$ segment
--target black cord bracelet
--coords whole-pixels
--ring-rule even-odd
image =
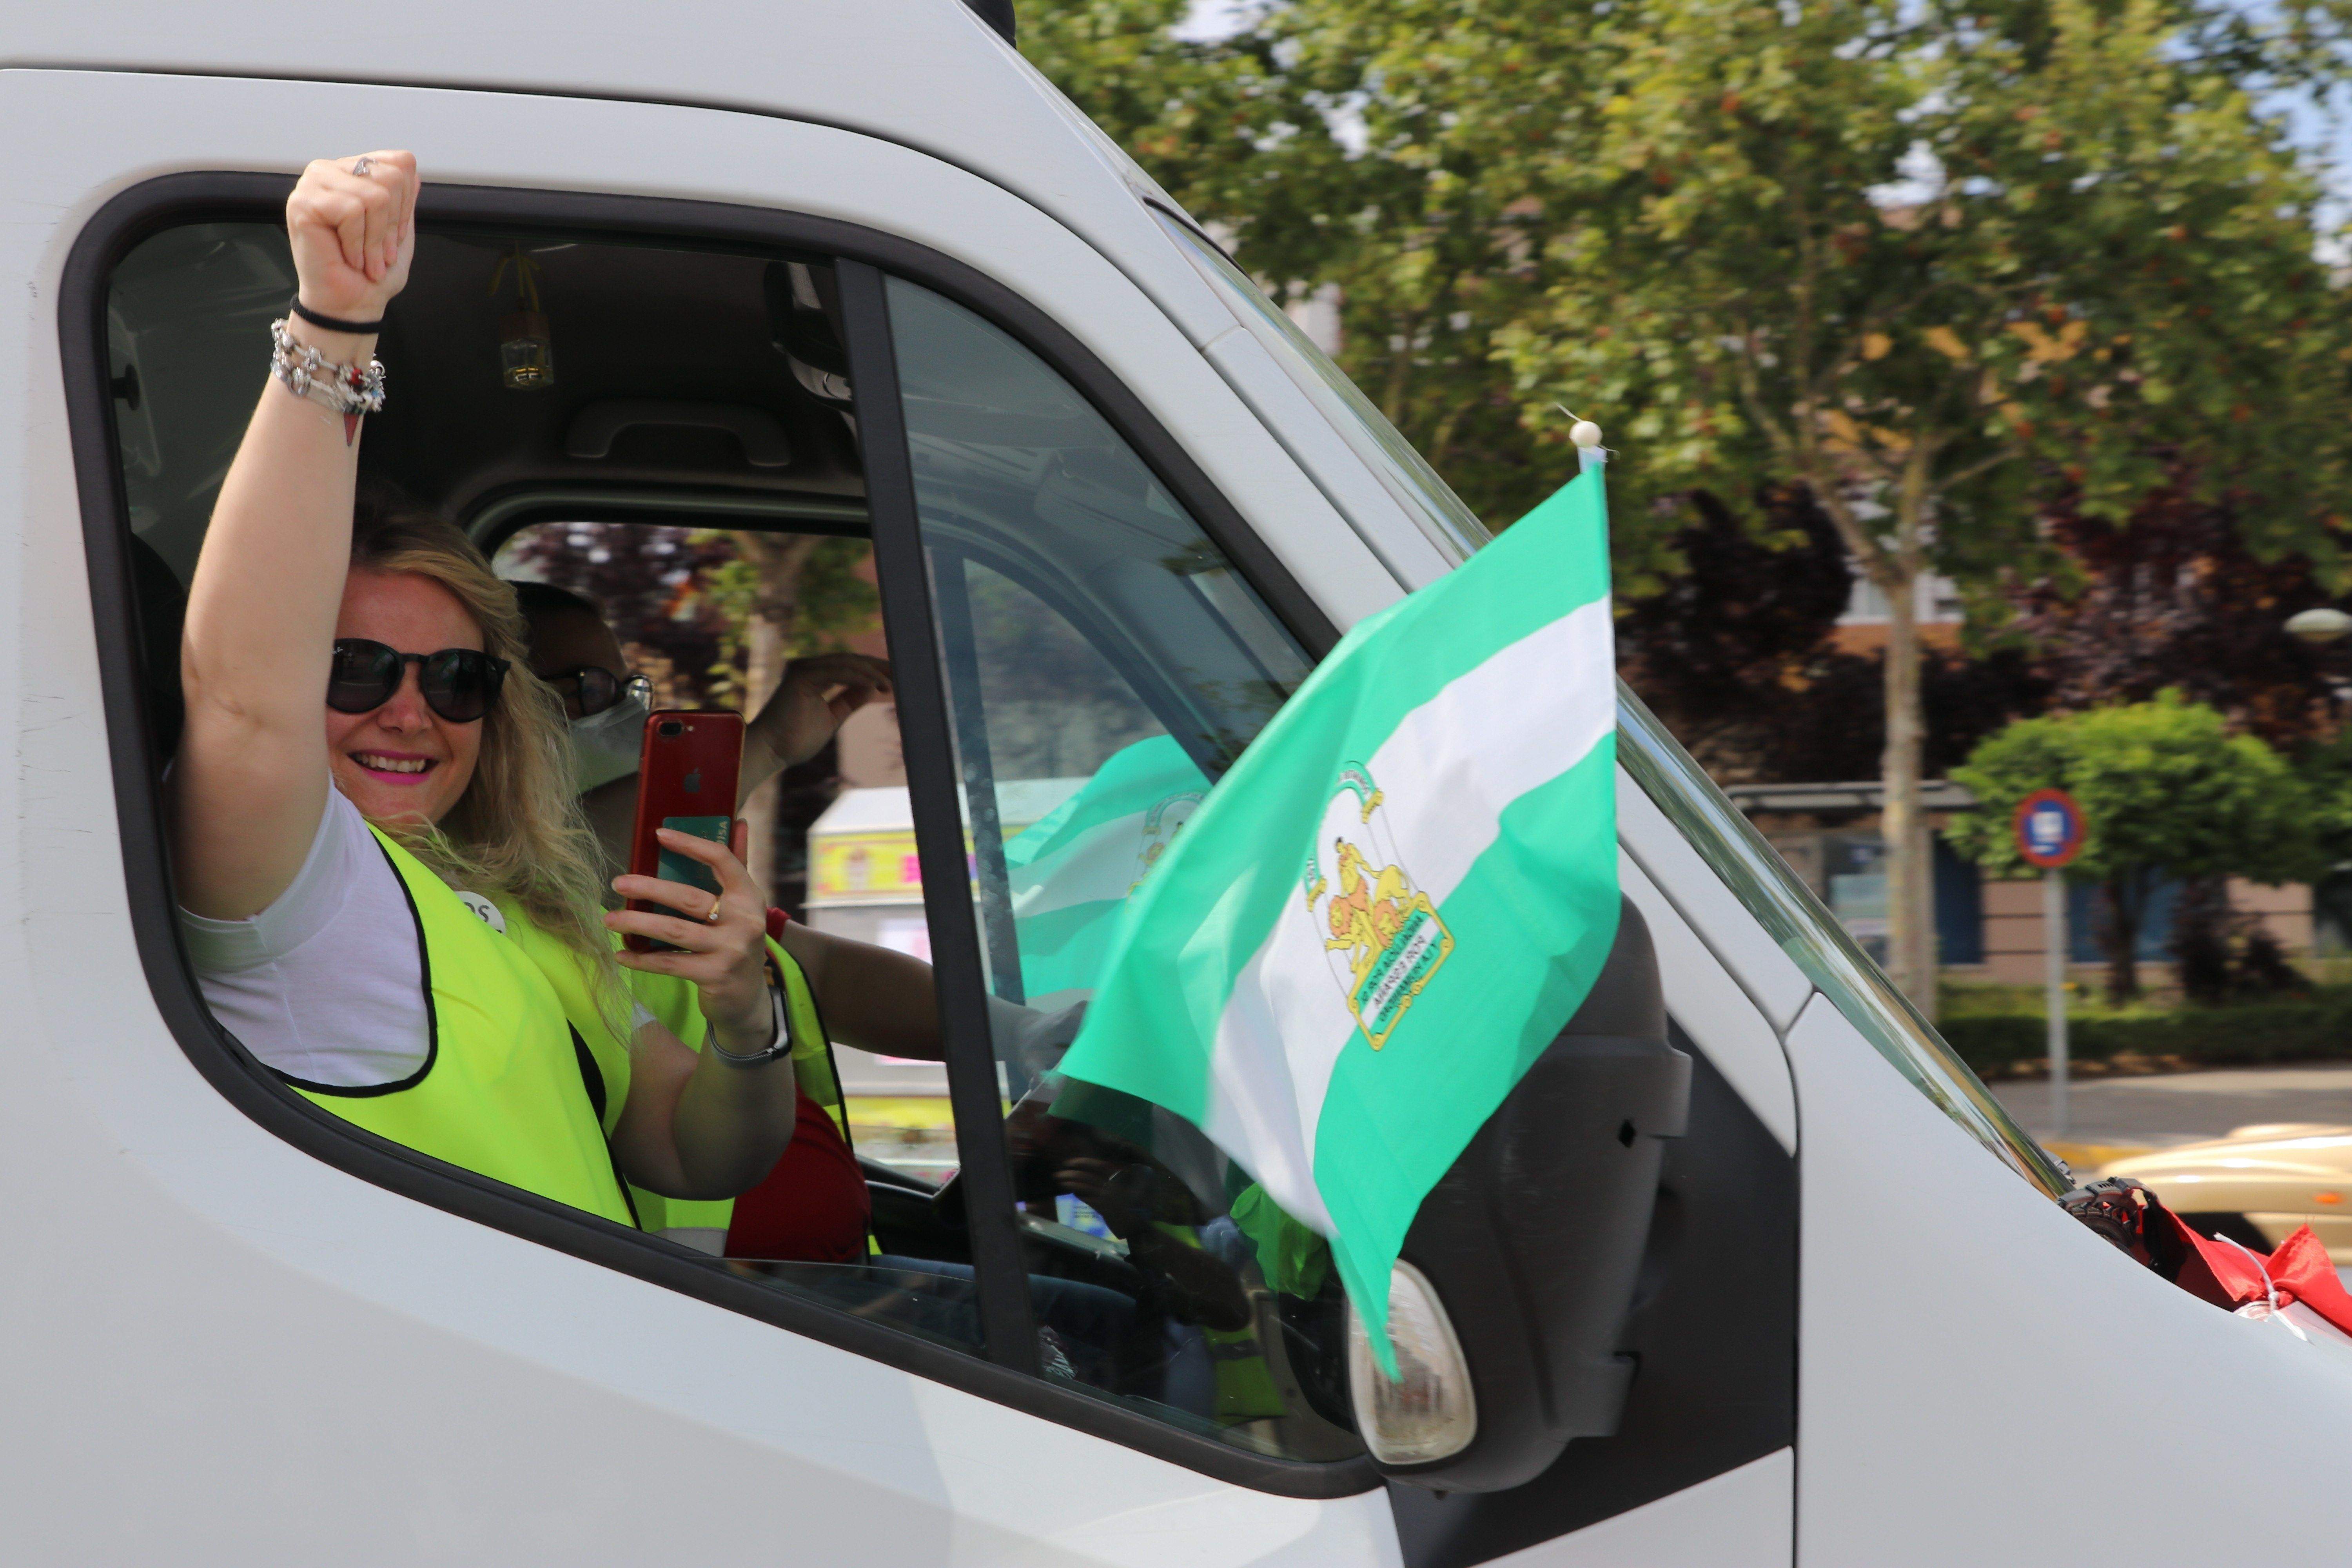
[[[385,324],[383,318],[364,322],[349,321],[329,316],[312,310],[302,304],[298,296],[291,303],[290,310],[295,316],[320,329],[356,335],[363,335],[376,332]]]

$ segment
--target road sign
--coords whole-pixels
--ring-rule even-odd
[[[2068,1089],[2070,1063],[2063,971],[2068,952],[2066,889],[2062,868],[2076,858],[2084,845],[2084,824],[2080,807],[2066,792],[2053,787],[2035,791],[2020,803],[2012,821],[2020,855],[2043,870],[2046,1008],[2051,1114],[2055,1137],[2064,1139],[2069,1131]]]
[[[2063,867],[2078,855],[2084,845],[2084,832],[2082,810],[2066,792],[2052,787],[2032,792],[2020,804],[2013,821],[2019,851],[2030,864],[2047,869]]]

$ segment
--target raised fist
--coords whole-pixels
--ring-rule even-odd
[[[414,155],[402,150],[310,163],[288,201],[287,222],[302,304],[323,314],[345,320],[374,321],[407,281],[415,244],[415,207],[419,184]]]

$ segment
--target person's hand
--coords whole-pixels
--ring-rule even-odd
[[[747,728],[747,742],[764,750],[776,769],[789,768],[814,757],[830,741],[848,716],[869,702],[888,698],[893,692],[892,672],[887,660],[851,652],[813,656],[790,662],[777,689]]]
[[[1205,1219],[1198,1201],[1181,1181],[1148,1156],[1129,1162],[1074,1153],[1062,1159],[1055,1173],[1056,1184],[1100,1214],[1113,1233],[1131,1241],[1154,1222],[1197,1226]]]
[[[345,320],[373,321],[406,284],[415,247],[415,211],[418,184],[415,156],[402,150],[310,163],[288,201],[287,223],[302,304],[323,314]]]
[[[614,878],[612,887],[625,899],[656,902],[680,911],[683,918],[632,909],[608,912],[604,918],[608,930],[663,941],[682,951],[642,952],[623,949],[614,955],[625,968],[680,976],[696,984],[701,1010],[717,1034],[720,1048],[736,1056],[751,1056],[766,1049],[772,1040],[773,1015],[766,974],[766,905],[741,858],[748,835],[748,825],[739,820],[732,826],[732,847],[667,828],[656,830],[662,848],[710,867],[721,887],[719,896],[688,884],[632,874]]]

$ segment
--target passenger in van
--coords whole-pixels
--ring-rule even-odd
[[[310,165],[286,209],[299,294],[272,334],[272,374],[220,492],[192,582],[181,654],[186,719],[171,780],[182,925],[211,1006],[257,1058],[302,1093],[369,1131],[481,1174],[625,1224],[631,1219],[623,1177],[661,1194],[706,1199],[740,1193],[772,1167],[793,1132],[797,1100],[784,997],[771,985],[764,904],[736,852],[678,834],[665,845],[712,868],[720,895],[652,879],[624,879],[620,890],[683,910],[684,918],[603,909],[599,853],[572,799],[563,715],[556,694],[524,668],[524,625],[513,595],[454,525],[416,510],[356,504],[362,418],[383,402],[371,355],[381,313],[404,285],[414,251],[416,176],[410,154],[383,153]],[[713,1037],[698,1055],[629,999],[615,964],[688,984]],[[654,935],[677,951],[615,953],[614,931]]]
[[[842,1264],[865,1258],[871,1208],[864,1177],[848,1143],[846,1116],[822,1026],[812,1025],[794,1044],[799,1093],[794,1139],[765,1177],[734,1201],[688,1203],[637,1194],[636,1205],[646,1227],[703,1251],[732,1257]],[[596,605],[576,594],[541,582],[512,584],[529,622],[530,668],[562,699],[570,726],[572,784],[601,843],[608,873],[625,866],[633,826],[637,768],[650,698]],[[739,803],[774,773],[818,753],[851,711],[890,690],[887,664],[862,655],[835,655],[793,661],[777,692],[748,725]],[[929,995],[929,967],[893,952],[877,953],[884,976],[853,974],[854,995],[827,994],[832,973],[819,952],[807,954],[813,998],[828,1016],[836,1002],[854,1026],[882,1005],[903,1004],[909,990]],[[706,1032],[691,989],[667,976],[633,973],[629,984],[635,999],[690,1046],[699,1049]],[[937,1057],[937,1031],[927,1012],[906,1020],[917,1048]],[[824,944],[773,929],[772,933],[803,950]],[[777,953],[779,964],[801,962],[788,952]]]
[[[622,646],[597,606],[582,595],[543,583],[513,584],[528,617],[531,668],[564,697],[571,725],[574,778],[610,867],[623,866],[633,825],[636,766],[648,699],[629,671]],[[782,924],[781,944],[805,973],[835,1041],[879,1054],[938,1061],[942,1052],[930,965],[897,951],[790,922]],[[738,803],[775,774],[816,755],[851,713],[892,693],[887,662],[857,654],[824,654],[792,661],[776,693],[748,723]],[[1084,1010],[1075,1007],[1048,1014],[992,998],[991,1021],[1002,1048],[1016,1052],[1031,1073],[1049,1069],[1074,1034]]]

